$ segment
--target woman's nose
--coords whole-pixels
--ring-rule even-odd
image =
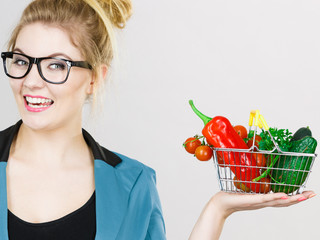
[[[36,64],[32,64],[30,72],[27,75],[24,79],[23,85],[31,89],[34,88],[41,88],[45,86],[45,82],[40,75]]]

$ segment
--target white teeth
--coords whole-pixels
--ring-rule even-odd
[[[53,102],[51,99],[39,98],[26,97],[27,102],[31,105],[32,104],[43,104],[45,103],[49,104]]]
[[[33,108],[44,108],[50,106],[48,105],[34,105],[29,103],[28,106],[32,107]]]

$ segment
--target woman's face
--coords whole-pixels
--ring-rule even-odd
[[[73,126],[76,127],[81,126],[82,107],[87,96],[92,93],[92,74],[91,70],[77,67],[72,67],[68,78],[66,82],[62,84],[53,84],[45,82],[40,76],[36,65],[34,63],[28,75],[22,79],[14,79],[10,78],[10,84],[17,103],[20,114],[24,124],[35,130],[52,130],[61,127]],[[69,60],[76,61],[85,61],[79,50],[72,44],[69,34],[60,28],[40,23],[34,23],[24,27],[20,32],[17,39],[14,52],[22,53],[29,56],[38,58],[41,57],[58,57]],[[41,105],[41,102],[44,107],[34,106]]]

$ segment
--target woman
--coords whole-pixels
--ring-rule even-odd
[[[1,155],[2,159],[0,239],[35,239],[161,239],[164,234],[164,226],[158,197],[155,186],[153,170],[122,155],[113,153],[102,147],[85,131],[81,127],[82,108],[85,101],[91,97],[102,85],[112,58],[114,46],[112,24],[122,28],[131,11],[131,3],[127,1],[113,1],[110,6],[108,1],[41,0],[34,1],[25,9],[20,22],[15,29],[9,42],[9,51],[2,53],[6,74],[10,77],[10,82],[22,120],[1,133]]]
[[[123,28],[131,13],[131,2],[127,0],[34,0],[25,10],[9,41],[9,50],[1,54],[4,64],[4,70],[8,77],[21,117],[19,122],[0,133],[0,239],[60,239],[138,239],[165,239],[165,229],[160,202],[156,188],[154,171],[146,166],[121,154],[111,152],[98,144],[81,126],[82,107],[86,100],[91,99],[95,103],[98,98],[97,93],[101,90],[114,54],[114,38],[113,27]],[[223,193],[216,194],[208,203],[193,230],[190,239],[218,239],[225,219],[235,211],[260,208],[268,206],[288,206],[313,196],[313,192],[306,192],[296,196],[289,197],[281,193],[265,195],[246,196]]]

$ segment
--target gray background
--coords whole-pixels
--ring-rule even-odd
[[[200,162],[185,152],[181,145],[186,138],[201,133],[202,123],[192,112],[188,105],[188,100],[192,98],[201,111],[210,116],[223,115],[229,118],[232,123],[247,125],[250,110],[259,109],[266,119],[269,125],[294,131],[302,126],[310,126],[315,137],[320,140],[319,82],[320,72],[320,1],[272,0],[267,1],[253,0],[232,0],[228,1],[216,0],[160,0],[135,0],[134,5],[134,14],[126,29],[119,34],[119,62],[113,66],[112,82],[108,86],[103,113],[97,118],[93,119],[85,113],[84,125],[100,143],[110,149],[135,158],[152,167],[157,171],[158,188],[161,198],[166,222],[168,239],[178,240],[187,238],[204,205],[218,189],[215,171],[212,162]],[[319,196],[289,208],[277,208],[237,213],[227,220],[221,239],[258,239],[262,240],[279,239],[320,239],[317,214],[320,210]],[[14,0],[2,1],[0,20],[1,28],[0,45],[3,51],[11,31],[29,0]],[[7,79],[2,69],[0,73],[1,116],[0,125],[2,129],[16,122],[19,118]],[[316,159],[307,187],[320,194],[320,173],[318,159]]]

